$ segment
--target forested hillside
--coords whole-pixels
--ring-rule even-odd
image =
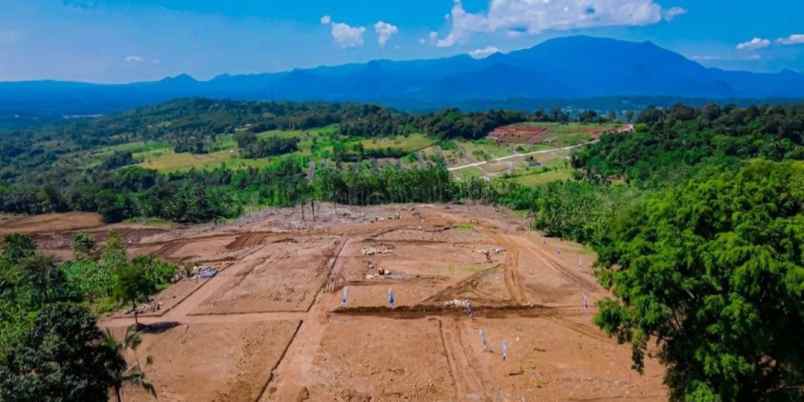
[[[804,358],[798,346],[804,334],[804,161],[804,105],[735,107],[723,106],[648,108],[635,117],[635,132],[608,132],[571,154],[574,177],[531,187],[501,177],[492,180],[452,175],[439,155],[413,152],[439,143],[442,149],[454,147],[457,139],[477,140],[495,128],[512,123],[552,121],[561,126],[573,119],[601,122],[608,120],[590,111],[571,116],[559,110],[526,113],[499,111],[468,113],[453,109],[418,116],[374,106],[354,105],[230,102],[188,99],[98,119],[75,121],[27,130],[0,139],[0,210],[16,214],[75,210],[100,212],[109,223],[137,217],[161,218],[176,222],[201,222],[238,216],[246,207],[309,205],[324,201],[358,205],[413,202],[457,202],[476,200],[530,212],[533,226],[547,234],[586,243],[598,253],[598,278],[617,297],[600,302],[596,323],[619,341],[632,343],[634,367],[640,371],[646,354],[655,350],[668,369],[666,379],[673,400],[728,401],[799,401],[804,377]],[[41,310],[38,321],[29,320],[0,334],[17,346],[38,341],[25,333],[50,323],[51,300],[29,304],[29,288],[14,285],[12,308],[1,317]],[[25,238],[10,239],[23,242],[25,258],[16,257],[18,246],[6,244],[6,284],[18,283],[25,272],[52,271],[52,263],[38,258]],[[176,170],[145,167],[143,156],[157,153],[170,159],[236,155],[248,164],[235,167],[223,164]],[[91,290],[74,281],[78,294],[52,294],[54,304],[66,297],[103,299],[113,296],[114,281],[126,275],[117,269]],[[112,266],[128,266],[121,261],[110,265],[102,259],[69,264],[60,283]],[[170,269],[155,261],[139,260],[139,271]],[[16,377],[18,353],[11,351],[5,361]]]
[[[312,103],[237,102],[185,99],[111,116],[73,121],[20,130],[0,138],[0,210],[13,213],[41,213],[73,210],[101,212],[109,222],[141,216],[162,218],[180,222],[198,222],[236,216],[244,205],[290,205],[310,199],[336,200],[363,204],[390,201],[419,201],[446,200],[448,191],[422,193],[415,184],[421,180],[404,177],[420,175],[423,181],[436,180],[448,181],[443,163],[435,158],[420,160],[410,154],[418,148],[409,145],[366,148],[361,141],[392,136],[409,136],[421,132],[429,143],[457,139],[479,140],[498,126],[525,121],[569,121],[569,116],[559,110],[526,114],[519,112],[497,111],[466,113],[453,109],[422,115],[413,115],[371,105]],[[167,163],[179,156],[227,160],[234,154],[249,168],[237,169],[212,164],[207,168],[164,172],[147,168],[134,156],[168,152],[176,154],[162,159]],[[412,180],[413,186],[390,185],[382,180]],[[360,177],[379,177],[381,181],[365,180],[375,188],[361,188]],[[317,163],[316,180],[311,180],[309,169],[311,163]],[[388,163],[406,156],[405,163]],[[606,120],[592,113],[593,120]]]

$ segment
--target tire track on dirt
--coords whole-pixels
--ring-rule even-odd
[[[450,352],[450,348],[447,346],[447,342],[445,338],[445,334],[442,321],[438,319],[434,320],[438,323],[439,331],[440,338],[444,352],[444,355],[447,361],[447,365],[449,370],[449,374],[452,380],[454,389],[454,396],[456,400],[463,394],[462,384],[459,384],[457,376],[457,369],[455,361]]]
[[[437,319],[441,336],[442,342],[449,365],[455,388],[455,400],[475,400],[479,397],[482,400],[487,400],[486,390],[468,358],[464,347],[460,337],[460,331],[458,320],[453,319],[451,323],[445,323],[443,319]]]
[[[612,343],[612,339],[597,331],[595,329],[581,323],[574,322],[558,316],[545,317],[550,321],[560,326],[583,336],[601,341],[607,343]]]
[[[512,299],[516,303],[520,305],[524,305],[528,304],[527,294],[520,283],[519,272],[519,256],[520,252],[518,247],[508,236],[492,231],[489,234],[496,243],[506,251],[506,262],[504,266],[504,277],[506,287]]]
[[[465,294],[470,294],[473,301],[477,303],[498,304],[510,304],[511,299],[505,300],[494,300],[493,295],[485,294],[477,288],[477,283],[487,276],[497,273],[497,272],[504,267],[500,264],[480,271],[432,295],[415,304],[420,305],[428,305],[436,303],[446,302],[457,299],[466,299]]]
[[[527,243],[524,246],[526,249],[534,253],[544,264],[580,287],[584,290],[592,292],[600,290],[600,286],[595,282],[586,278],[566,267],[562,263],[558,261],[546,251],[532,246]]]
[[[493,381],[488,378],[484,373],[482,366],[470,347],[467,347],[464,341],[462,325],[464,321],[454,320],[458,343],[469,368],[480,385],[482,399],[490,399],[490,392]]]

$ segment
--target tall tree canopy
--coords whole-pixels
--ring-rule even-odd
[[[7,402],[103,402],[108,401],[109,389],[127,366],[117,349],[109,346],[100,330],[96,326],[95,318],[84,308],[73,304],[57,303],[47,305],[40,311],[33,327],[24,337],[19,347],[15,348],[4,361],[0,361],[0,400]]]
[[[659,355],[668,368],[666,379],[673,401],[801,401],[804,378],[804,268],[802,264],[804,237],[804,165],[799,162],[778,163],[754,160],[737,173],[721,174],[705,179],[699,179],[649,198],[621,216],[611,229],[611,241],[600,247],[601,279],[619,299],[602,301],[596,321],[606,331],[633,345],[635,366],[640,369],[650,340],[655,340],[659,348]]]

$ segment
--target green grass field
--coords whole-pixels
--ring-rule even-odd
[[[169,144],[157,142],[139,142],[123,144],[103,148],[86,157],[84,164],[89,167],[102,162],[106,157],[110,156],[116,151],[126,151],[131,152],[134,159],[140,162],[138,166],[163,172],[173,172],[193,169],[212,169],[221,166],[232,169],[258,168],[263,167],[271,162],[271,158],[255,159],[246,159],[240,157],[233,134],[217,135],[211,147],[212,152],[205,154],[176,153]],[[297,130],[276,130],[268,131],[257,134],[258,138],[267,138],[271,136],[278,136],[297,137],[301,138],[299,153],[311,155],[327,147],[331,149],[332,135],[337,132],[337,126],[334,125],[305,131]]]
[[[206,154],[176,153],[168,147],[167,149],[160,149],[148,152],[135,154],[135,158],[141,161],[140,166],[149,169],[153,169],[162,172],[171,172],[184,170],[188,170],[192,168],[200,169],[217,167],[222,163],[239,157],[237,151],[233,149],[214,152]]]
[[[406,152],[415,152],[429,147],[434,145],[437,141],[432,138],[420,133],[403,136],[383,137],[367,139],[360,141],[365,149],[372,149],[393,148],[402,150]]]

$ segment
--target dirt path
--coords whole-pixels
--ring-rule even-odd
[[[504,266],[504,272],[505,284],[513,301],[520,305],[525,305],[529,303],[527,295],[520,283],[519,262],[519,248],[515,241],[512,240],[510,236],[505,235],[494,232],[487,233],[492,237],[499,246],[504,248],[506,255],[506,262]]]
[[[441,318],[438,319],[442,342],[445,353],[450,369],[450,374],[453,379],[455,388],[455,401],[462,401],[470,400],[483,401],[491,400],[485,383],[482,378],[482,374],[478,370],[478,365],[471,356],[471,352],[465,347],[461,333],[462,333],[461,322],[457,319],[447,319]]]
[[[535,155],[547,154],[551,153],[571,150],[589,145],[598,142],[598,139],[580,144],[560,148],[556,148],[525,153],[520,154],[518,153],[485,161],[476,162],[458,166],[448,168],[448,171],[452,172],[469,168],[482,166],[491,163],[495,163],[518,158],[522,158]]]

